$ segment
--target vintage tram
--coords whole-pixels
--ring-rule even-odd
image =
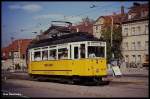
[[[72,33],[65,35],[60,36],[41,40],[35,41],[30,44],[27,50],[27,56],[28,72],[31,77],[36,78],[41,78],[45,77],[50,78],[55,78],[59,79],[63,78],[68,79],[74,82],[79,81],[89,81],[89,80],[101,82],[102,81],[102,77],[106,77],[107,75],[106,54],[106,42],[100,40],[87,33],[82,32],[78,32],[76,33]]]

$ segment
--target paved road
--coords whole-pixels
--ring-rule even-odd
[[[34,81],[19,79],[8,79],[4,81],[2,81],[2,88],[3,94],[6,98],[10,92],[12,94],[8,96],[15,96],[13,95],[15,94],[20,94],[17,96],[22,97],[148,97],[148,77],[123,77],[119,78],[113,77],[109,77],[109,81],[110,79],[111,81],[109,85],[93,86],[75,85],[64,84],[51,82],[44,82]]]

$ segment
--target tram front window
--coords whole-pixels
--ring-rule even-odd
[[[104,57],[105,52],[103,51],[105,51],[104,48],[105,47],[99,46],[88,46],[88,54],[89,58],[100,57]]]
[[[36,61],[40,61],[41,59],[41,54],[39,50],[38,52],[34,52],[34,60]]]

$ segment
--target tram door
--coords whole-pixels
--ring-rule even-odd
[[[80,57],[80,45],[72,45],[72,59],[79,59]]]

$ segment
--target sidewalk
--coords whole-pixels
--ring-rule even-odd
[[[149,77],[149,70],[140,69],[136,68],[138,69],[129,69],[121,68],[120,70],[122,74],[122,76],[129,77]],[[113,76],[113,72],[112,69],[108,69],[108,74],[109,76]]]
[[[149,74],[124,74],[121,76],[130,77],[149,77]]]
[[[115,76],[113,76],[109,75],[108,77],[104,78],[104,80],[108,80],[112,82],[125,83],[148,83],[149,79],[150,78],[146,75],[123,75],[119,77]]]

